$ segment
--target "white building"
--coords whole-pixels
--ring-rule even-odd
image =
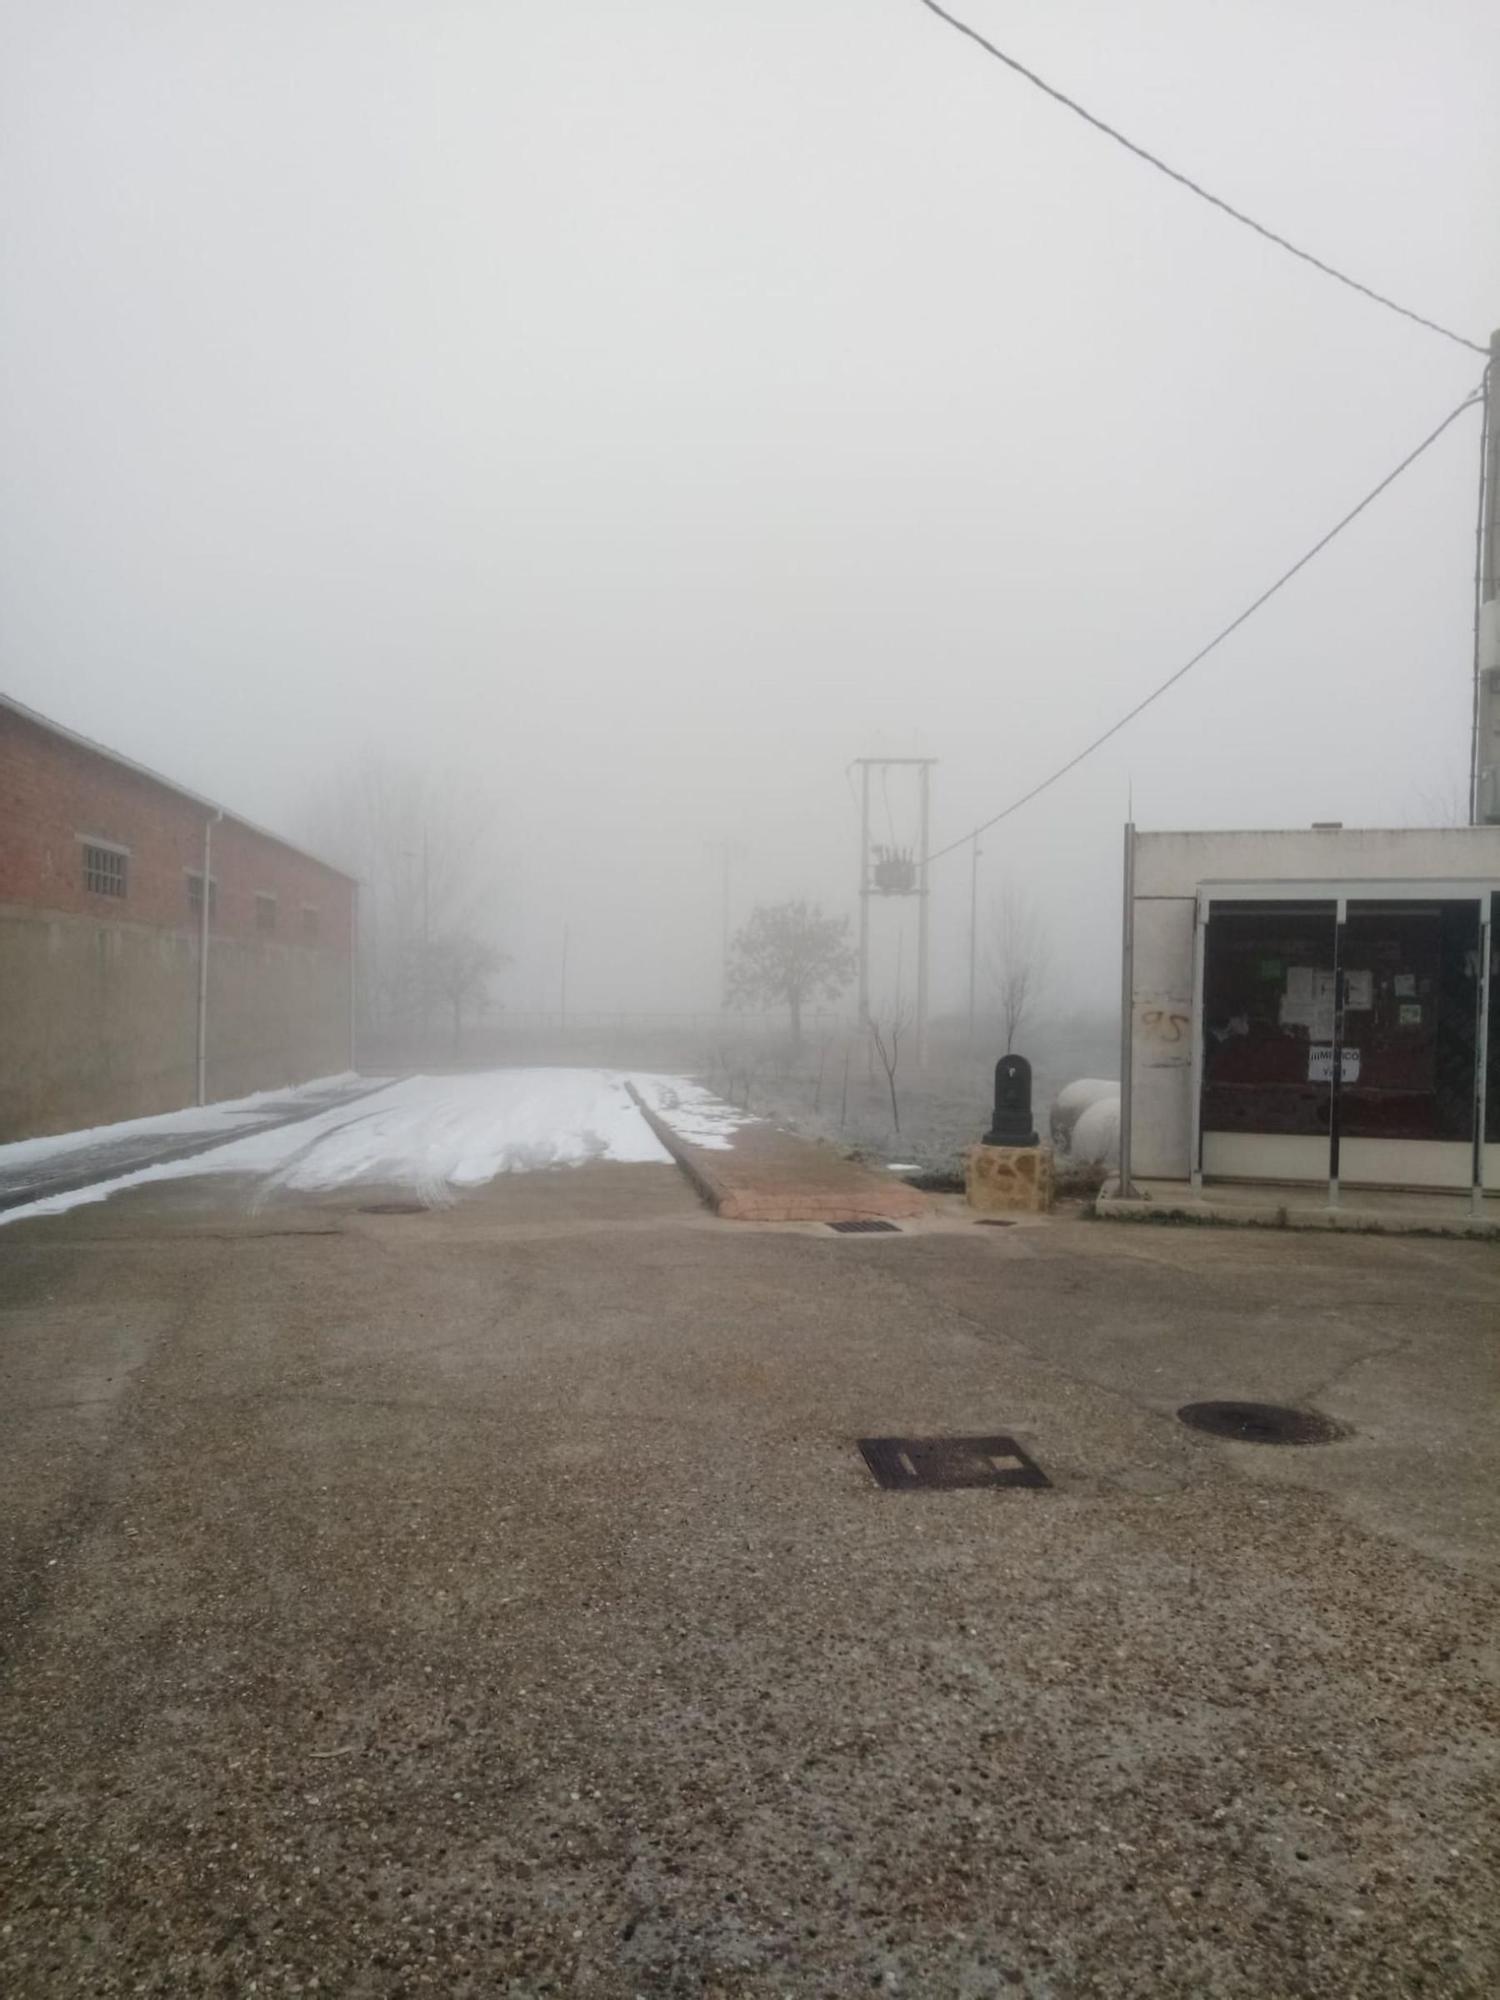
[[[1126,833],[1127,1128],[1130,1178],[1192,1184],[1228,1180],[1410,1188],[1500,1191],[1500,826],[1440,830],[1344,830]]]

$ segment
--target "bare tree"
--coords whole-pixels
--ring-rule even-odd
[[[429,941],[425,951],[431,992],[446,1003],[451,1011],[453,1055],[460,1052],[464,1008],[482,1009],[488,998],[493,979],[507,961],[506,956],[486,940],[468,933],[457,933]]]
[[[1006,884],[993,905],[988,957],[990,978],[1006,1054],[1012,1053],[1024,1026],[1033,1017],[1042,1000],[1048,978],[1050,955],[1046,931],[1039,913],[1025,893],[1012,884]]]
[[[359,878],[360,985],[371,1026],[378,1031],[425,1031],[433,1002],[452,1001],[452,982],[459,967],[470,967],[459,1011],[473,999],[474,947],[496,952],[496,971],[501,956],[492,938],[497,919],[494,884],[502,877],[496,850],[494,800],[473,778],[367,755],[325,784],[308,819],[310,844]]]
[[[899,1139],[901,1132],[896,1077],[899,1065],[901,1037],[910,1023],[910,1014],[898,1005],[886,1023],[872,1017],[870,1024],[870,1037],[886,1076],[893,1118],[895,1136]]]
[[[855,955],[848,942],[849,919],[827,917],[816,907],[798,899],[775,905],[758,905],[731,944],[728,987],[731,1003],[788,1007],[793,1043],[800,1043],[803,1006],[818,997],[833,999],[846,989],[855,970]]]
[[[1452,773],[1446,778],[1413,789],[1409,811],[1417,825],[1438,828],[1467,827],[1471,822],[1470,794],[1467,779]]]

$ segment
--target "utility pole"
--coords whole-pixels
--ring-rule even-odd
[[[916,1067],[921,1071],[927,1062],[929,978],[930,898],[929,880],[931,760],[921,760],[919,772],[921,826],[920,832],[918,890],[918,954],[916,1026]]]
[[[429,830],[424,821],[422,850],[423,948],[421,984],[422,1016],[422,1031],[424,1047],[430,1019],[431,943],[430,920],[430,851]]]
[[[971,836],[971,883],[969,928],[968,995],[968,1042],[972,1049],[976,1031],[976,976],[977,954],[978,866],[982,851],[977,847],[978,833]]]
[[[918,900],[918,958],[915,1042],[917,1067],[926,1063],[930,914],[929,881],[931,773],[937,759],[916,757],[856,758],[861,771],[860,903],[859,958],[859,1019],[861,1031],[867,1034],[870,1024],[870,925],[869,902],[872,892],[870,862],[870,779],[871,769],[912,768],[918,771],[920,825],[914,887],[889,889],[882,885],[881,893],[908,896],[915,894]]]
[[[1476,637],[1471,744],[1471,821],[1476,824],[1500,824],[1500,330],[1491,337],[1490,358],[1485,377],[1483,468],[1476,568]]]
[[[859,861],[859,933],[858,1000],[859,1029],[862,1035],[868,1035],[870,1021],[869,998],[869,899],[870,891],[869,870],[870,760],[860,760],[861,776],[861,827]]]

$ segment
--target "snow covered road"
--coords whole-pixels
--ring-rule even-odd
[[[589,1069],[518,1068],[471,1074],[411,1077],[293,1124],[247,1134],[189,1158],[165,1160],[51,1195],[0,1214],[0,1223],[62,1212],[144,1184],[216,1173],[261,1177],[260,1201],[281,1190],[319,1192],[350,1186],[403,1188],[435,1206],[500,1174],[574,1165],[589,1160],[670,1164],[670,1158],[631,1099],[626,1085],[633,1082],[660,1117],[704,1143],[723,1144],[740,1115],[685,1078]],[[81,1136],[96,1144],[109,1138],[108,1129],[0,1148],[0,1172],[12,1153],[32,1163],[78,1151]],[[164,1141],[178,1128],[185,1143],[202,1137],[206,1122],[224,1106],[148,1122]]]

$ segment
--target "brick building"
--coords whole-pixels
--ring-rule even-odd
[[[0,696],[0,1142],[175,1109],[198,1101],[201,1060],[205,1099],[226,1099],[350,1067],[356,886],[351,877],[230,812]],[[209,854],[208,952],[200,953],[205,843]]]

